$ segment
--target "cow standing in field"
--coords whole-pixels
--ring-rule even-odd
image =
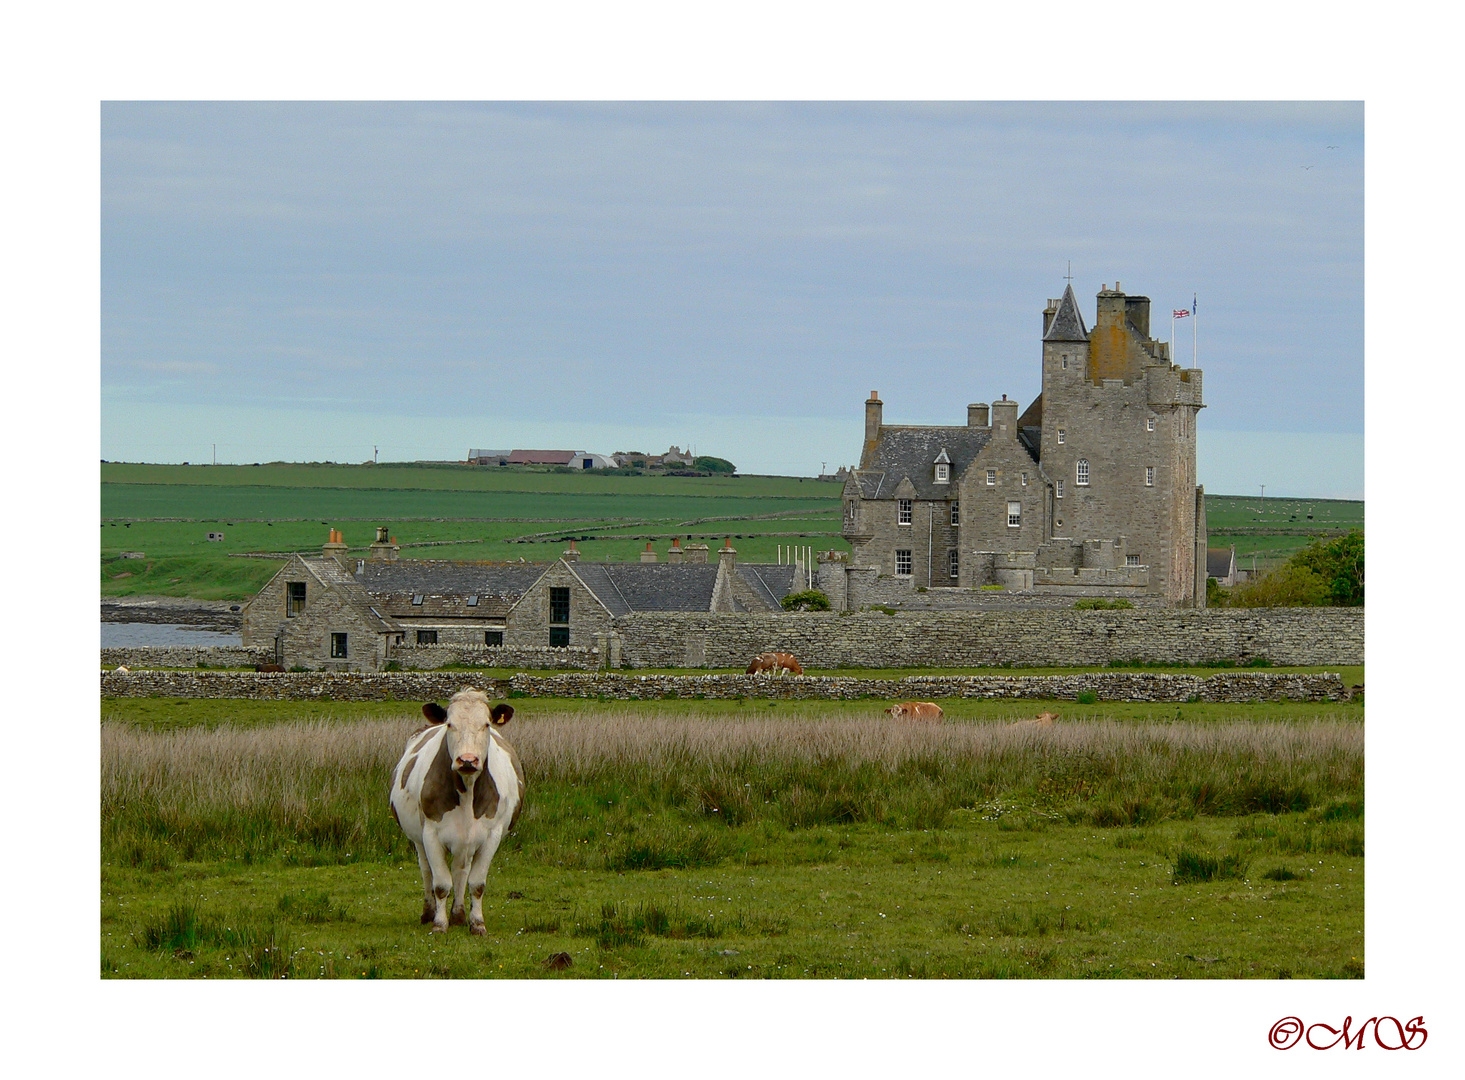
[[[467,922],[471,934],[486,934],[481,904],[488,869],[496,850],[519,816],[525,791],[524,773],[514,749],[497,731],[513,717],[514,709],[503,702],[490,708],[487,695],[476,689],[463,689],[453,696],[446,710],[434,702],[422,706],[430,726],[412,735],[393,773],[389,800],[393,815],[415,847],[425,891],[421,922],[431,922],[434,933]],[[471,909],[465,913],[465,896],[471,891]],[[450,919],[448,899],[451,890],[453,900]]]
[[[755,674],[766,673],[773,675],[788,673],[796,675],[803,675],[803,669],[793,654],[785,652],[767,652],[756,655],[746,670],[745,674]]]
[[[932,702],[904,702],[895,705],[885,711],[891,718],[916,721],[942,722],[944,713],[940,706]]]

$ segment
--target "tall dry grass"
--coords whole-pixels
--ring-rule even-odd
[[[1173,816],[1297,810],[1363,796],[1363,729],[1342,719],[1308,724],[1218,723],[1070,723],[1043,730],[994,724],[897,725],[885,720],[815,719],[792,711],[775,720],[686,715],[646,718],[629,709],[590,718],[548,712],[516,721],[508,732],[523,760],[530,789],[526,812],[508,849],[556,862],[638,867],[693,865],[723,858],[736,847],[725,827],[764,823],[790,828],[866,821],[907,828],[940,827],[952,810],[1019,803],[1052,815],[1104,825],[1136,824]],[[307,722],[248,729],[218,728],[151,733],[114,723],[102,727],[103,856],[126,864],[161,867],[177,859],[280,859],[304,863],[408,857],[410,850],[390,816],[385,800],[389,774],[416,722],[372,720],[345,723]]]

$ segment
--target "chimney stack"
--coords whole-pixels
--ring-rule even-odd
[[[644,550],[640,555],[640,563],[657,563],[657,556],[652,547],[652,543],[648,541]]]
[[[882,424],[883,410],[883,405],[878,396],[878,391],[872,390],[869,398],[865,403],[865,438],[861,461],[861,467],[868,467],[872,460],[879,431]]]
[[[992,403],[992,424],[994,437],[1016,438],[1017,433],[1018,403],[1014,400],[1009,400],[1004,393],[1000,401]]]
[[[369,559],[373,561],[396,561],[399,556],[399,549],[394,538],[390,538],[388,527],[382,526],[377,528],[376,540],[369,547]]]
[[[323,546],[322,553],[324,557],[333,558],[349,573],[352,569],[348,564],[348,548],[344,542],[342,532],[331,528],[328,535],[328,541]]]
[[[724,545],[719,551],[719,565],[720,569],[724,568],[728,573],[732,572],[735,567],[735,563],[736,549],[732,548],[730,538],[725,538]]]
[[[682,564],[684,556],[680,544],[679,538],[674,537],[668,552],[668,564]]]
[[[709,561],[709,549],[707,544],[689,543],[685,549],[685,561],[689,564],[706,565]]]
[[[984,427],[989,426],[988,407],[987,403],[972,403],[967,406],[967,425],[974,427]]]
[[[578,562],[579,558],[579,553],[577,549],[575,539],[569,540],[569,548],[561,554],[562,559],[567,562],[571,563]]]

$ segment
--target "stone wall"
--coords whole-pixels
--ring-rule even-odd
[[[1074,700],[1086,692],[1106,701],[1183,702],[1187,701],[1240,702],[1259,700],[1339,701],[1348,696],[1339,675],[1229,672],[1205,676],[1131,672],[1102,672],[1049,676],[924,676],[890,680],[849,677],[777,677],[734,675],[675,676],[572,673],[549,675],[516,675],[508,680],[485,680],[465,672],[342,673],[166,672],[102,673],[101,694],[110,697],[242,698],[260,700],[445,701],[464,686],[476,686],[496,697],[594,698],[611,700],[776,698],[786,700],[924,700],[952,698]]]
[[[109,669],[120,665],[135,668],[177,667],[192,668],[202,665],[209,667],[247,667],[274,662],[273,648],[262,647],[199,646],[141,646],[120,648],[101,648],[100,653],[101,668]]]
[[[707,667],[743,667],[756,653],[772,650],[793,652],[806,668],[882,667],[1086,666],[1118,661],[1176,664],[1266,658],[1279,665],[1364,664],[1364,612],[1359,608],[1231,609],[1139,609],[1128,611],[1079,611],[1063,610],[956,612],[899,612],[892,616],[877,612],[751,614],[640,613],[616,619],[626,667],[684,667],[691,642],[697,642]]]
[[[450,665],[457,665],[505,668],[596,670],[603,666],[603,649],[573,645],[568,647],[528,646],[501,646],[439,644],[419,646],[407,645],[395,646],[391,657],[405,670],[434,670]]]

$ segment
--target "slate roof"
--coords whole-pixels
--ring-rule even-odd
[[[748,584],[761,599],[770,604],[772,610],[781,610],[781,602],[792,590],[796,568],[790,564],[737,564],[736,571],[743,581]]]
[[[1228,577],[1234,571],[1234,549],[1228,548],[1207,548],[1206,557],[1206,571],[1208,576],[1220,579]]]
[[[578,453],[575,451],[547,450],[526,450],[514,449],[506,459],[512,464],[549,464],[568,465]]]
[[[955,480],[961,476],[990,439],[991,429],[987,427],[959,426],[941,427],[882,427],[877,437],[875,452],[870,468],[856,471],[855,477],[864,499],[891,499],[903,478],[909,477],[920,500],[953,498],[956,489]],[[936,484],[934,480],[934,462],[943,449],[950,458],[953,484]]]
[[[1062,341],[1085,342],[1089,339],[1082,315],[1070,284],[1066,286],[1062,299],[1043,340],[1057,342]]]
[[[612,614],[617,616],[643,611],[710,611],[718,567],[717,563],[695,564],[656,564],[580,562],[572,565],[573,571]]]
[[[380,603],[373,603],[374,598],[366,594],[355,577],[344,570],[334,557],[302,557],[301,562],[322,582],[334,587],[344,587],[354,594],[356,600],[365,610],[364,617],[377,633],[401,633],[403,628]]]
[[[502,618],[547,569],[548,563],[470,562],[413,559],[392,561],[366,561],[360,574],[351,579],[360,583],[370,598],[391,615],[401,618],[432,617],[481,618]],[[413,596],[423,596],[420,604],[412,604]],[[467,600],[477,596],[477,604],[470,606]]]

